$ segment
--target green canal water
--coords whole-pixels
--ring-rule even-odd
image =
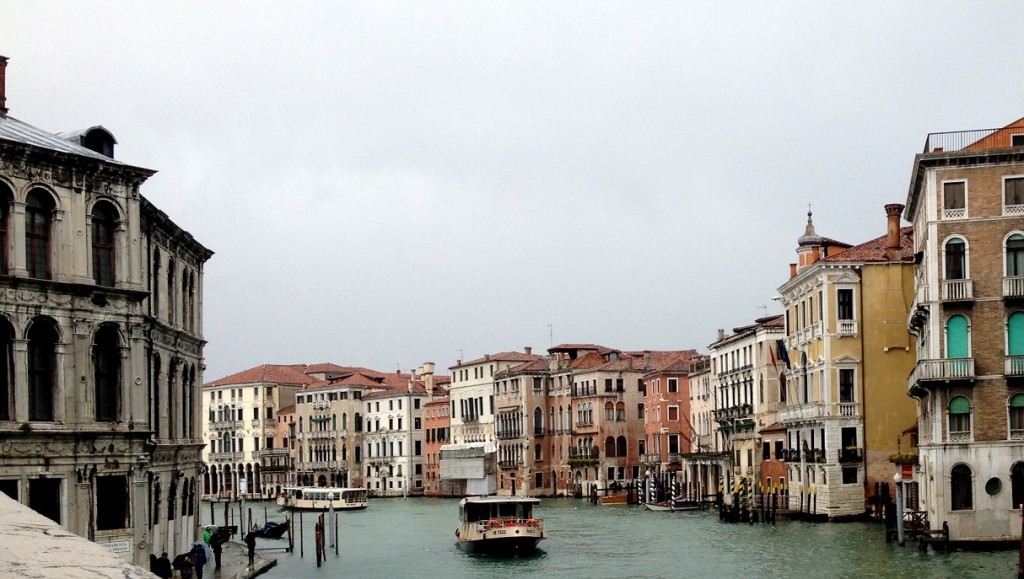
[[[283,552],[287,540],[260,540],[257,548],[279,562],[265,577],[274,578],[335,577],[384,578],[458,578],[526,576],[608,578],[633,577],[742,577],[747,578],[798,577],[860,578],[868,577],[1005,578],[1016,577],[1017,551],[921,553],[913,541],[902,548],[886,543],[882,526],[871,523],[810,523],[780,520],[777,526],[721,523],[714,511],[655,513],[636,506],[601,506],[574,499],[545,499],[534,514],[543,518],[550,534],[535,555],[514,559],[501,559],[464,553],[455,546],[458,502],[452,499],[410,498],[406,499],[371,499],[369,509],[339,514],[339,555],[331,546],[325,564],[317,569],[313,546],[314,513],[303,514],[304,557],[300,557],[297,532],[295,553]],[[257,522],[284,520],[287,514],[273,503],[245,503]],[[223,524],[223,504],[216,504],[217,522]],[[205,504],[204,519],[210,519],[210,504]]]

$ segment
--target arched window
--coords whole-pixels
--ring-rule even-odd
[[[354,418],[354,426],[355,432],[362,432],[363,426],[363,422],[361,414],[357,412]]]
[[[950,484],[951,498],[951,510],[969,510],[973,508],[972,477],[972,471],[967,465],[961,464],[954,466],[951,472]]]
[[[14,401],[13,394],[14,386],[13,373],[13,353],[14,329],[5,318],[0,317],[0,420],[11,420],[13,416]]]
[[[604,419],[607,421],[614,421],[615,417],[614,404],[610,401],[606,401],[605,406],[605,415]]]
[[[161,429],[161,415],[162,411],[160,391],[161,359],[159,353],[153,353],[152,382],[152,408],[151,412],[152,418],[152,428],[156,438],[162,438]]]
[[[104,324],[96,333],[93,348],[93,359],[95,398],[95,420],[99,422],[109,422],[117,420],[120,400],[120,371],[121,367],[120,344],[117,327],[111,324]]]
[[[161,275],[161,258],[159,249],[154,249],[153,253],[152,276],[151,274],[152,286],[150,290],[150,295],[152,310],[152,316],[158,319],[160,306],[160,291],[159,291]]]
[[[1024,276],[1024,235],[1016,233],[1008,236],[1005,247],[1006,277],[1019,277]]]
[[[298,432],[301,433],[303,432],[303,417],[300,416],[298,422]]]
[[[4,183],[0,181],[0,274],[6,275],[9,270],[7,246],[8,244],[8,232],[10,228],[9,223],[13,194],[10,188]]]
[[[1019,509],[1024,502],[1024,462],[1015,462],[1010,470],[1011,490],[1011,509]]]
[[[534,450],[534,457],[535,461],[539,461],[542,460],[542,447],[540,444],[536,444]]]
[[[177,481],[171,481],[169,488],[168,499],[167,518],[169,521],[176,519],[176,504],[178,489]]]
[[[175,324],[176,299],[175,295],[176,289],[176,278],[175,263],[173,258],[169,258],[167,266],[167,319],[169,324]]]
[[[1011,440],[1024,440],[1024,394],[1017,393],[1011,397],[1008,405],[1010,437]]]
[[[615,441],[613,437],[610,436],[606,438],[605,444],[605,448],[604,452],[607,457],[616,457],[616,452]]]
[[[960,396],[956,396],[951,399],[948,406],[949,414],[949,426],[950,442],[969,442],[971,437],[971,410],[970,403],[966,397]]]
[[[616,455],[620,457],[625,457],[628,455],[627,442],[625,436],[619,436],[616,441]]]
[[[29,419],[35,421],[54,421],[54,410],[57,331],[55,325],[51,320],[39,318],[34,320],[28,334]]]
[[[107,202],[100,202],[94,206],[92,214],[92,232],[93,276],[95,283],[100,286],[113,287],[115,280],[115,234],[117,218],[117,214],[113,206]]]
[[[50,260],[50,250],[52,231],[51,227],[55,205],[53,198],[46,191],[36,189],[27,194],[25,215],[26,221],[26,265],[29,277],[40,279],[50,279],[51,275]]]
[[[946,322],[946,358],[951,359],[965,359],[970,357],[969,334],[969,326],[967,318],[962,315],[952,315]],[[966,360],[962,362],[951,362],[948,369],[953,377],[965,377],[969,375],[970,365]]]
[[[1024,312],[1018,311],[1011,313],[1007,320],[1007,338],[1006,351],[1008,358],[1008,374],[1018,376],[1024,374]]]
[[[543,434],[544,425],[543,424],[543,413],[540,407],[536,407],[534,411],[533,422],[534,420],[534,434],[539,435]]]
[[[955,280],[966,279],[967,273],[966,250],[966,246],[963,239],[959,238],[952,238],[947,241],[945,245],[945,279],[950,280]]]
[[[624,402],[619,401],[616,405],[616,416],[615,421],[626,421],[625,406]]]

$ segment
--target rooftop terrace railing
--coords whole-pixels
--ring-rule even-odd
[[[926,137],[924,153],[933,153],[959,151],[966,149],[982,150],[1024,146],[1024,126],[1020,127],[1012,127],[931,133]]]

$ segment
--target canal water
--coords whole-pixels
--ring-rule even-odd
[[[313,541],[316,513],[303,513],[304,558],[299,555],[299,536],[296,528],[294,553],[283,552],[288,540],[259,540],[257,548],[279,562],[267,575],[270,579],[317,577],[402,578],[507,577],[511,576],[612,578],[633,577],[745,577],[749,578],[796,577],[861,578],[867,577],[1006,578],[1016,577],[1017,551],[921,553],[911,540],[902,548],[885,542],[882,525],[871,523],[811,523],[780,520],[776,526],[720,523],[716,512],[699,511],[655,513],[638,506],[592,505],[580,499],[544,499],[534,515],[543,518],[550,534],[535,555],[511,560],[464,553],[454,545],[459,501],[452,499],[422,498],[372,499],[367,510],[339,514],[339,555],[329,545],[327,561],[317,569]],[[283,521],[288,514],[272,503],[245,503],[256,521]],[[223,524],[223,504],[216,504],[216,523]],[[210,520],[210,504],[204,504],[204,519]],[[238,505],[232,504],[236,525]]]

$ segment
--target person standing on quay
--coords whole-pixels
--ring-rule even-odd
[[[215,562],[215,570],[221,569],[221,560],[223,540],[219,530],[217,532],[212,534],[209,543],[213,553]]]
[[[190,555],[190,559],[194,566],[195,575],[198,579],[202,579],[203,575],[203,568],[206,562],[206,554],[202,544],[198,543],[194,545]]]
[[[255,554],[256,539],[256,535],[254,531],[250,531],[246,536],[244,540],[248,548],[248,553],[249,563],[251,566],[254,562]]]
[[[167,553],[163,552],[160,558],[156,559],[154,563],[154,567],[152,570],[154,574],[162,579],[170,579],[172,576],[172,566]]]

